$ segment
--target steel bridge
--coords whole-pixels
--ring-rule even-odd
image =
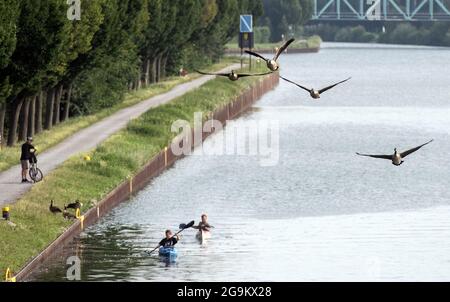
[[[312,20],[317,21],[422,21],[445,21],[450,22],[450,0],[314,0],[314,11]]]

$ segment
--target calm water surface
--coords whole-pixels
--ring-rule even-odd
[[[282,58],[283,75],[304,85],[319,88],[351,76],[352,80],[323,95],[319,102],[312,101],[304,91],[283,82],[254,106],[253,110],[237,121],[262,120],[280,120],[280,155],[278,165],[262,168],[258,158],[242,156],[195,156],[186,158],[158,178],[132,200],[118,207],[74,242],[32,277],[35,281],[62,281],[66,279],[65,259],[72,254],[81,257],[82,280],[87,281],[435,281],[450,281],[450,72],[450,49],[419,47],[385,47],[378,45],[326,44],[319,54],[288,55]],[[167,227],[175,229],[180,223],[198,219],[202,212],[207,212],[215,229],[211,240],[202,246],[196,241],[193,230],[186,231],[178,247],[179,257],[175,263],[166,263],[156,256],[148,257],[141,253],[158,243]],[[406,163],[398,169],[387,161],[356,157],[355,152],[391,153],[394,147],[404,150],[432,139],[434,143],[407,158]],[[206,145],[217,143],[218,135],[207,140]]]

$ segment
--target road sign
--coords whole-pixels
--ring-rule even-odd
[[[253,32],[253,16],[251,15],[241,15],[240,18],[240,32],[243,33],[249,33]]]
[[[239,48],[242,48],[240,49],[246,48],[250,49],[254,48],[254,34],[253,32],[245,33],[247,32],[243,33],[241,32],[239,35]]]

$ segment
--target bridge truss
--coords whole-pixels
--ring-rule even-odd
[[[450,22],[450,0],[314,0],[314,11],[312,20],[321,21],[372,21],[376,20],[381,21],[445,21]]]

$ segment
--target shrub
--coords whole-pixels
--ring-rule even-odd
[[[264,26],[262,27],[255,27],[254,31],[254,35],[255,43],[260,44],[269,43],[271,34],[271,31],[269,27],[268,26]]]

